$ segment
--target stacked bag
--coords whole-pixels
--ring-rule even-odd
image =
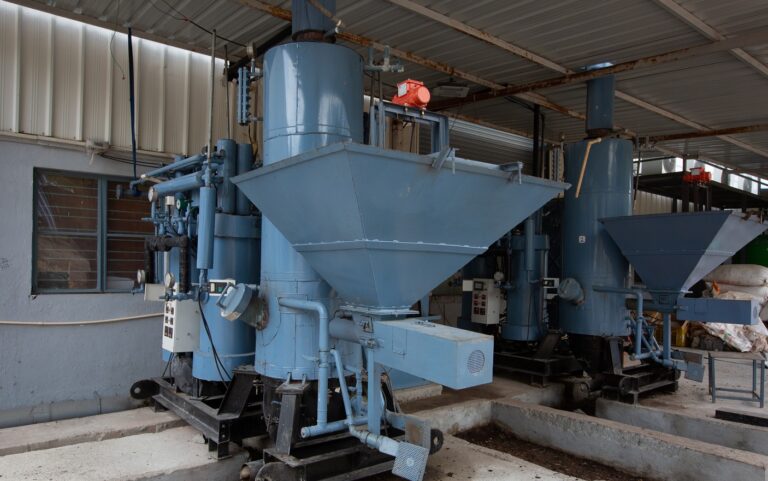
[[[755,299],[761,306],[760,319],[768,322],[768,267],[752,264],[729,264],[720,266],[704,278],[713,298],[744,300]],[[719,323],[705,323],[701,326],[709,333],[722,339],[730,346],[740,351],[768,352],[768,329],[762,324],[747,326]]]
[[[721,265],[704,278],[714,297],[730,292],[745,294],[759,302],[761,307],[760,319],[768,322],[768,267],[754,264],[728,264]]]

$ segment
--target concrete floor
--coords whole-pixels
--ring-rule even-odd
[[[211,481],[236,481],[239,466],[246,454],[239,453],[229,460],[217,462],[209,458],[207,448],[199,434],[169,413],[154,413],[149,407],[138,410],[0,430],[0,480],[39,481],[54,479],[58,481],[204,480]],[[492,384],[461,391],[444,389],[441,395],[422,399],[412,398],[402,404],[404,411],[429,418],[436,427],[446,432],[444,449],[430,458],[424,481],[451,480],[578,480],[506,454],[463,441],[450,434],[496,420],[499,405],[516,405],[515,409],[532,409],[534,414],[525,414],[514,423],[522,429],[527,419],[545,414],[553,419],[564,418],[572,427],[577,422],[589,422],[589,417],[535,406],[557,406],[562,396],[563,388],[555,383],[543,389],[504,377],[497,377]],[[681,378],[678,393],[661,394],[641,400],[641,405],[669,412],[710,419],[717,407],[729,407],[764,413],[753,403],[725,400],[711,404],[706,383],[696,383]],[[637,440],[653,438],[652,442],[676,442],[677,437],[604,419],[598,420],[603,429],[612,429],[624,436],[638,435]],[[718,376],[724,386],[748,386],[751,381],[750,367],[723,363],[718,365]],[[748,453],[758,471],[768,464],[768,455]],[[717,453],[725,448],[696,441],[690,445]],[[744,457],[741,450],[732,455]]]
[[[642,400],[641,404],[649,406],[675,410],[683,410],[693,415],[709,417],[713,417],[717,408],[730,408],[759,413],[768,414],[768,402],[765,409],[761,409],[758,404],[753,402],[719,399],[713,404],[708,392],[708,369],[706,359],[706,352],[692,349],[686,349],[687,351],[700,353],[704,355],[705,374],[703,382],[690,381],[681,376],[678,391],[672,394],[657,394]],[[724,361],[717,361],[716,374],[718,387],[745,388],[750,390],[752,375],[751,364],[736,364]]]

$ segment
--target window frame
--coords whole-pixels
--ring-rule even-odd
[[[108,239],[143,239],[152,234],[141,234],[109,233],[107,219],[109,182],[130,182],[130,177],[105,174],[97,174],[65,170],[34,167],[33,172],[33,209],[32,268],[31,295],[48,294],[91,294],[114,293],[131,293],[133,289],[107,288],[107,273],[108,269],[107,248]],[[95,235],[74,231],[55,231],[53,235],[58,235],[89,238],[96,238],[96,288],[38,288],[38,235],[46,235],[38,227],[38,176],[48,173],[62,175],[73,177],[93,179],[97,180],[97,222]]]

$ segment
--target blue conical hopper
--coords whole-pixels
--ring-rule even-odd
[[[388,150],[352,143],[338,143],[295,156],[233,178],[234,182],[348,304],[373,309],[406,309],[508,231],[565,189],[569,185],[503,171],[494,165],[460,159],[448,159],[442,168],[432,168],[433,157]]]
[[[603,224],[624,255],[634,267],[649,290],[685,292],[694,284],[764,231],[768,226],[752,218],[728,211],[701,212],[627,216],[602,219]]]

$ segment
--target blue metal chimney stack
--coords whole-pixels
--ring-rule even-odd
[[[613,131],[613,112],[614,80],[612,75],[591,80],[587,84],[587,115],[586,127],[589,137],[579,142],[567,145],[565,151],[566,181],[576,186],[566,192],[563,219],[563,268],[560,292],[560,327],[564,332],[596,336],[623,336],[629,333],[624,299],[614,294],[593,290],[595,285],[626,287],[628,274],[628,262],[598,219],[631,215],[632,169],[632,144],[629,140],[603,137]]]

